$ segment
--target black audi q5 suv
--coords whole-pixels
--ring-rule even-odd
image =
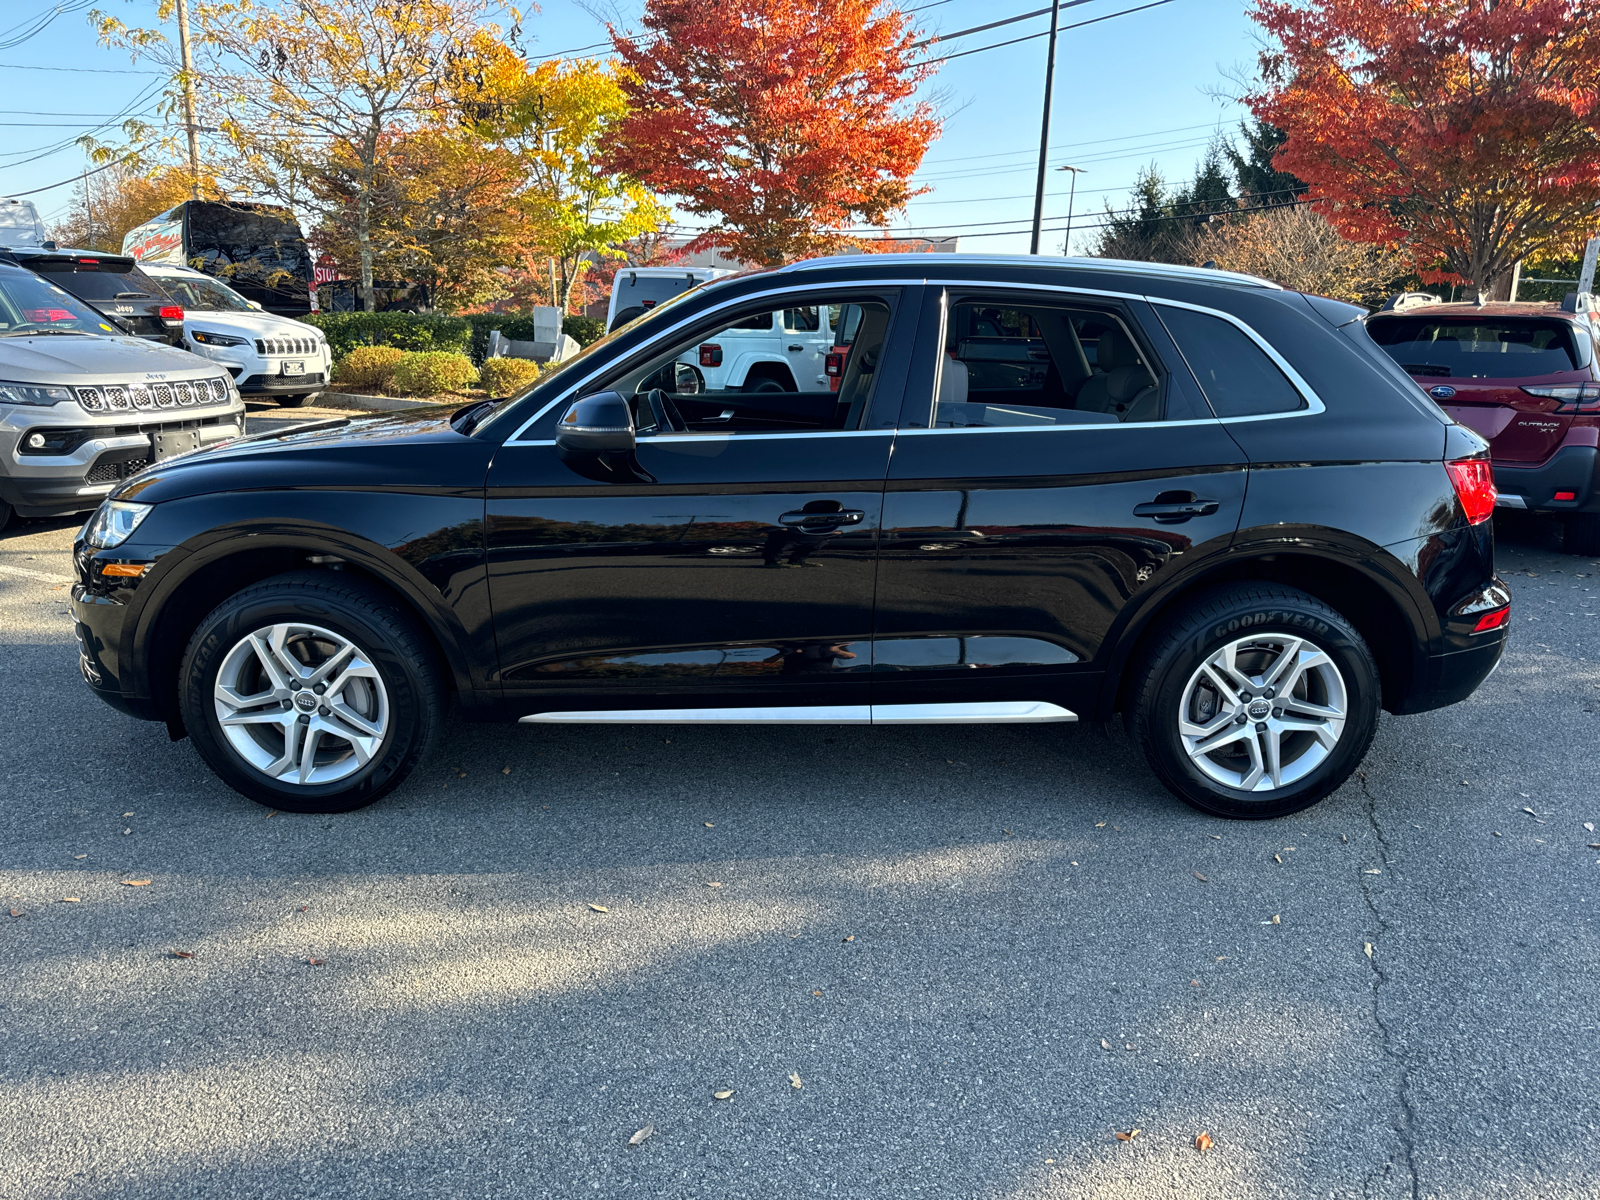
[[[1493,481],[1484,441],[1451,421],[1367,336],[1362,309],[1227,272],[1113,261],[913,254],[831,258],[714,281],[659,304],[505,401],[309,424],[163,462],[121,484],[77,538],[74,601],[84,679],[110,705],[184,735],[232,788],[287,811],[343,811],[370,803],[404,780],[437,737],[448,705],[468,719],[524,722],[822,724],[1005,723],[1124,719],[1158,779],[1190,805],[1235,818],[1297,811],[1336,789],[1364,757],[1382,710],[1407,715],[1464,700],[1495,667],[1507,636],[1510,596],[1493,572]],[[773,347],[760,392],[708,387],[709,369]]]

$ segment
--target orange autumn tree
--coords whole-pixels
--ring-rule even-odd
[[[838,251],[858,243],[845,229],[857,223],[883,227],[914,193],[907,182],[940,129],[931,104],[906,102],[932,68],[918,60],[915,34],[905,13],[871,0],[647,0],[638,39],[612,33],[630,110],[610,134],[606,162],[660,192],[678,197],[680,210],[718,222],[688,245],[690,252],[717,247],[746,262],[770,265]]]
[[[1600,197],[1600,14],[1592,0],[1255,0],[1252,15],[1276,45],[1261,56],[1262,84],[1246,100],[1257,117],[1288,134],[1273,166],[1311,184],[1308,196],[1345,237],[1399,248],[1427,282],[1465,282],[1487,296],[1521,259],[1555,250],[1573,252],[1596,230]]]

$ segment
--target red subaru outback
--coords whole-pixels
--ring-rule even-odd
[[[1498,505],[1563,516],[1568,553],[1600,557],[1600,480],[1597,476],[1597,448],[1600,444],[1600,316],[1590,295],[1570,296],[1561,305],[1524,303],[1446,304],[1412,293],[1367,320],[1371,336],[1452,418],[1490,440]]]

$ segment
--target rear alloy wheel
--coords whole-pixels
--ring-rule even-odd
[[[292,812],[340,812],[368,805],[402,781],[420,758],[437,731],[441,701],[429,654],[405,617],[364,586],[327,572],[273,578],[225,601],[201,623],[184,658],[179,696],[186,726],[206,762],[232,787],[262,804]]]
[[[1579,512],[1566,514],[1564,518],[1564,549],[1568,554],[1586,557],[1600,557],[1600,513]]]
[[[1144,659],[1127,722],[1157,774],[1169,789],[1193,806],[1218,815],[1249,818],[1280,816],[1309,806],[1341,785],[1361,761],[1375,732],[1381,692],[1376,666],[1360,635],[1343,617],[1308,594],[1268,584],[1224,589],[1201,598],[1176,619]]]

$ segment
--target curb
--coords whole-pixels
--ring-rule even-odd
[[[433,400],[381,396],[325,391],[318,395],[313,403],[318,407],[347,408],[377,411],[398,411],[437,406]]]

